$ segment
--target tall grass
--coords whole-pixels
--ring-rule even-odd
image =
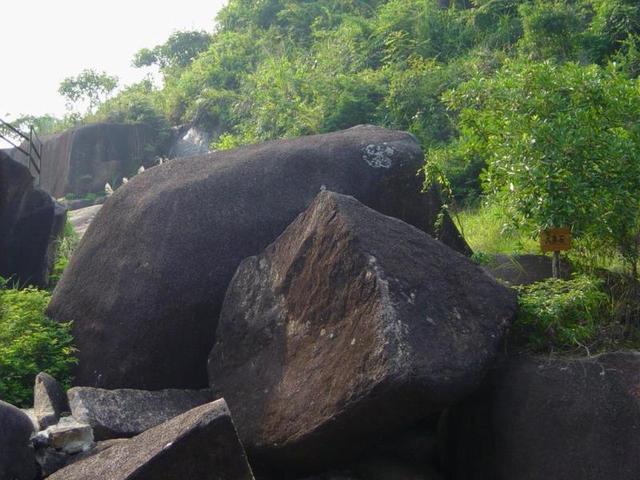
[[[537,241],[521,232],[508,227],[504,220],[505,216],[501,208],[496,205],[484,205],[455,213],[453,217],[460,231],[474,252],[479,252],[490,255],[499,254],[510,255],[528,253],[541,253]]]

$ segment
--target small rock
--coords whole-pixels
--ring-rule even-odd
[[[198,407],[126,441],[112,446],[106,450],[62,469],[50,476],[50,480],[84,480],[89,479],[112,480],[179,480],[183,479],[212,480],[255,480],[252,473],[242,446],[239,440],[229,411],[224,400],[222,399]]]
[[[139,434],[195,407],[213,401],[211,390],[182,390],[172,389],[156,391],[150,391],[127,389],[108,390],[88,387],[74,387],[67,392],[72,415],[80,422],[90,425],[93,429],[96,440],[129,437]]]
[[[44,429],[57,423],[63,412],[68,412],[69,408],[66,393],[55,379],[50,375],[42,371],[36,376],[34,390],[34,412],[40,429]]]
[[[71,454],[82,452],[88,450],[93,446],[94,440],[93,431],[91,426],[79,422],[71,417],[63,417],[58,424],[49,427],[44,431],[39,433],[36,437],[44,437],[48,439],[48,445],[52,448],[63,451],[64,453]]]
[[[33,480],[36,475],[36,463],[34,451],[30,442],[30,438],[34,430],[32,422],[26,414],[16,407],[0,400],[0,480]]]

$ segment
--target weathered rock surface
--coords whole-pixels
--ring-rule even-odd
[[[98,123],[87,125],[58,134],[42,137],[43,151],[40,181],[43,190],[58,198],[70,193],[82,195],[92,192],[102,192],[106,182],[120,181],[124,177],[131,177],[141,165],[152,166],[156,152],[157,134],[150,127],[140,124]],[[19,151],[13,155],[18,160],[23,160]]]
[[[122,443],[114,445],[104,451],[62,469],[50,476],[50,480],[83,480],[90,479],[113,480],[181,480],[187,479],[210,480],[254,480],[242,446],[239,441],[228,408],[222,399],[194,409]]]
[[[34,413],[40,429],[44,429],[57,423],[60,418],[62,413],[70,411],[66,393],[56,380],[51,376],[45,372],[41,372],[36,376],[34,388]]]
[[[96,440],[102,440],[112,438],[131,437],[160,424],[195,407],[213,401],[211,390],[179,390],[173,389],[157,391],[148,391],[128,389],[109,390],[87,387],[74,387],[67,392],[72,414],[79,421],[92,426]]]
[[[69,212],[69,219],[79,237],[82,238],[86,232],[86,231],[102,207],[102,205],[94,205]]]
[[[45,445],[54,449],[59,450],[66,454],[74,454],[86,451],[92,448],[94,443],[94,438],[92,428],[88,425],[78,421],[72,417],[62,417],[59,422],[38,433],[34,441],[38,445]]]
[[[74,463],[83,460],[99,453],[111,447],[129,441],[126,439],[109,439],[111,440],[100,441],[93,444],[91,448],[72,454],[68,454],[61,450],[57,450],[51,447],[43,447],[36,449],[36,459],[40,467],[40,470],[43,476],[46,477],[61,469]]]
[[[484,267],[487,272],[496,278],[506,282],[512,286],[523,285],[529,285],[547,279],[552,278],[552,260],[550,256],[525,254],[512,256],[502,255],[497,255]],[[560,277],[566,279],[570,278],[571,272],[570,264],[566,261],[561,261],[560,266]]]
[[[210,133],[193,126],[185,125],[187,126],[178,127],[175,132],[168,153],[168,158],[179,158],[188,157],[205,154],[209,152],[209,145],[213,137]]]
[[[453,480],[536,480],[543,479],[566,480],[640,479],[640,353],[613,353],[587,359],[556,359],[524,357],[511,359],[491,373],[484,387],[452,412],[449,430],[451,441],[448,463]]]
[[[20,409],[0,400],[0,479],[15,480],[33,480],[36,475],[36,464],[34,452],[29,438],[33,432],[33,426],[31,420]]]
[[[112,388],[201,388],[207,385],[206,360],[213,343],[217,320],[226,288],[241,259],[259,253],[281,233],[294,218],[308,206],[319,191],[324,188],[353,195],[362,202],[382,212],[397,217],[425,231],[432,232],[441,205],[436,192],[420,194],[422,180],[416,174],[424,159],[418,143],[409,134],[365,125],[336,133],[273,142],[166,163],[135,177],[108,199],[89,229],[55,290],[48,312],[53,318],[73,322],[73,331],[79,351],[79,364],[74,376],[78,385]],[[446,221],[443,241],[463,249],[465,245],[450,221]]]
[[[209,359],[209,376],[214,395],[224,395],[232,409],[242,439],[250,456],[288,471],[327,464],[366,446],[372,439],[410,424],[464,397],[478,386],[495,355],[500,341],[516,311],[515,292],[500,285],[467,258],[406,223],[371,210],[353,198],[324,191],[312,203],[263,254],[243,260],[228,288],[217,332],[217,340]]]
[[[0,276],[12,278],[20,284],[31,284],[43,287],[47,286],[49,273],[54,260],[56,239],[62,234],[66,217],[66,210],[62,208],[45,192],[34,187],[34,181],[28,169],[11,158],[1,150],[0,152]]]

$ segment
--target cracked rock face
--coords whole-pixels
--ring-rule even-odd
[[[209,359],[209,376],[214,395],[224,395],[234,414],[242,441],[256,460],[289,472],[293,468],[312,469],[352,454],[377,436],[389,433],[458,401],[476,388],[497,351],[500,340],[516,312],[516,293],[498,284],[468,259],[402,221],[382,215],[350,197],[325,191],[261,255],[248,258],[241,264],[227,291],[217,333],[217,340]]]
[[[94,438],[91,426],[79,422],[72,417],[62,417],[58,423],[49,427],[37,435],[42,437],[42,443],[46,443],[53,449],[62,451],[66,454],[74,454],[87,451],[94,446]]]

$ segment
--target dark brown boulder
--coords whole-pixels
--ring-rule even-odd
[[[33,480],[36,475],[36,463],[34,451],[31,444],[30,438],[33,432],[33,425],[29,417],[16,407],[0,400],[0,479],[7,480]]]
[[[139,435],[127,441],[117,443],[109,448],[60,470],[48,477],[52,480],[85,480],[89,479],[114,480],[253,480],[253,476],[241,444],[238,439],[229,410],[223,399],[196,408]]]
[[[16,161],[0,150],[0,276],[11,279],[22,285],[30,284],[43,287],[48,285],[49,273],[55,257],[56,241],[62,233],[66,219],[66,210],[60,206],[44,191],[34,187],[34,180],[26,167]]]
[[[543,479],[566,480],[637,480],[640,476],[640,353],[610,353],[592,358],[575,359],[522,357],[510,359],[491,373],[482,389],[450,413],[448,436],[450,440],[448,464],[451,478],[455,480],[536,480]]]
[[[151,166],[158,151],[158,133],[145,124],[97,123],[83,126],[57,134],[42,137],[43,154],[40,179],[41,188],[57,198],[70,193],[81,195],[92,192],[103,192],[105,183],[119,184],[123,177],[132,177],[141,165]],[[16,151],[13,156],[19,160],[23,159],[23,155]]]
[[[289,472],[329,465],[369,445],[373,440],[400,429],[463,398],[477,387],[497,352],[500,341],[516,311],[516,293],[500,285],[467,258],[406,223],[378,213],[351,197],[322,191],[310,205],[263,254],[243,260],[227,291],[209,364],[210,382],[215,395],[223,394],[232,408],[241,438],[253,459]]]
[[[108,199],[89,228],[56,289],[48,311],[53,318],[72,322],[79,355],[75,384],[108,388],[137,388],[151,390],[166,388],[201,388],[207,385],[206,360],[213,343],[215,329],[225,290],[241,260],[264,250],[323,188],[351,194],[369,206],[432,233],[441,204],[436,193],[420,194],[422,179],[416,175],[424,157],[416,140],[407,133],[366,126],[334,133],[273,142],[181,160],[174,160],[140,174]],[[453,234],[455,228],[449,220],[447,241],[463,250],[465,242]]]

